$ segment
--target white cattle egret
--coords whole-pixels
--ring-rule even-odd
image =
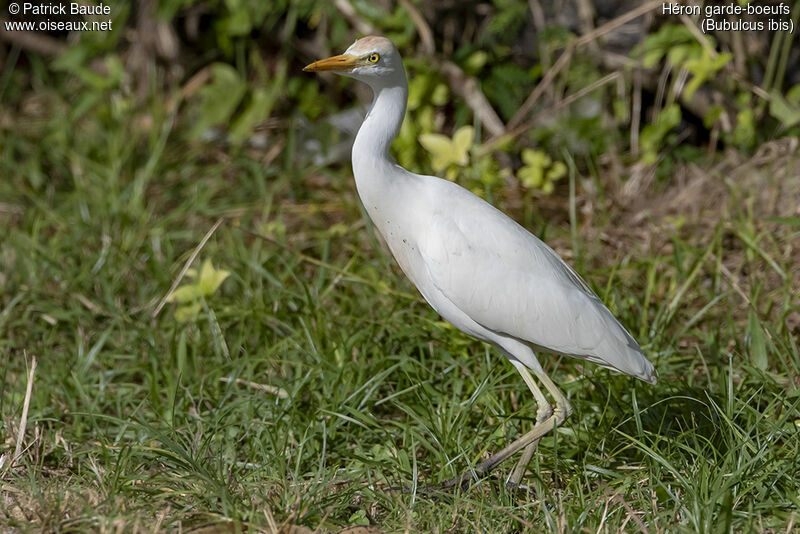
[[[443,179],[411,173],[398,165],[388,151],[400,129],[407,105],[408,87],[401,57],[391,40],[370,35],[355,42],[344,53],[306,65],[305,71],[330,71],[362,81],[373,89],[373,103],[359,130],[352,149],[352,164],[357,190],[364,207],[402,269],[430,305],[445,319],[463,332],[497,347],[516,367],[538,404],[536,423],[529,432],[462,475],[446,482],[442,485],[468,484],[477,476],[485,475],[519,450],[526,449],[508,481],[517,486],[540,438],[569,417],[573,408],[541,367],[533,350],[543,350],[585,360],[655,384],[656,372],[634,339],[581,278],[550,247],[487,202],[458,185]],[[554,410],[529,372],[536,376],[555,400]]]

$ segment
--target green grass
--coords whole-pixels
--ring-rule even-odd
[[[796,523],[800,502],[799,381],[796,220],[765,221],[745,206],[706,226],[627,229],[613,203],[597,208],[591,229],[578,222],[571,236],[566,192],[561,189],[563,212],[547,226],[547,240],[567,248],[580,240],[582,273],[651,354],[661,377],[656,386],[543,353],[539,357],[574,405],[575,413],[554,435],[544,438],[525,478],[533,493],[514,493],[490,479],[457,494],[397,493],[390,486],[417,487],[454,476],[530,428],[536,407],[519,376],[499,353],[446,325],[422,300],[377,241],[358,206],[348,168],[320,169],[296,161],[291,132],[287,152],[265,167],[257,154],[188,142],[167,117],[142,130],[132,114],[97,122],[75,119],[60,128],[56,121],[4,136],[0,186],[0,355],[0,447],[5,459],[0,490],[0,524],[13,530],[155,530],[234,520],[243,529],[270,531],[270,521],[335,532],[347,525],[371,522],[386,531],[451,532],[783,532]],[[217,292],[206,299],[195,323],[178,323],[170,303],[154,318],[152,313],[205,233],[220,216],[225,220],[198,255],[233,273]],[[24,401],[27,370],[31,356],[38,357],[22,457],[9,469]],[[246,383],[282,388],[285,399]],[[602,232],[614,235],[618,248],[594,237]],[[513,466],[511,462],[496,473],[502,478]],[[278,243],[251,234],[268,234]]]

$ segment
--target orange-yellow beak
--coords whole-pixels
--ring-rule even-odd
[[[332,71],[347,71],[356,66],[357,66],[359,57],[347,54],[343,54],[320,60],[312,63],[303,68],[303,71],[309,72]]]

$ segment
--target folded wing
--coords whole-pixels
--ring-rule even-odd
[[[636,342],[580,277],[548,246],[501,212],[477,197],[469,194],[458,199],[463,206],[434,213],[428,222],[429,229],[420,245],[420,252],[434,285],[463,312],[480,325],[497,333],[513,337],[537,348],[580,358],[650,381],[655,380],[653,367],[642,353]]]

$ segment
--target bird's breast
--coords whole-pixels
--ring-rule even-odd
[[[386,221],[379,229],[393,256],[404,273],[418,288],[422,274],[421,270],[422,264],[416,239],[401,228],[390,221]]]

